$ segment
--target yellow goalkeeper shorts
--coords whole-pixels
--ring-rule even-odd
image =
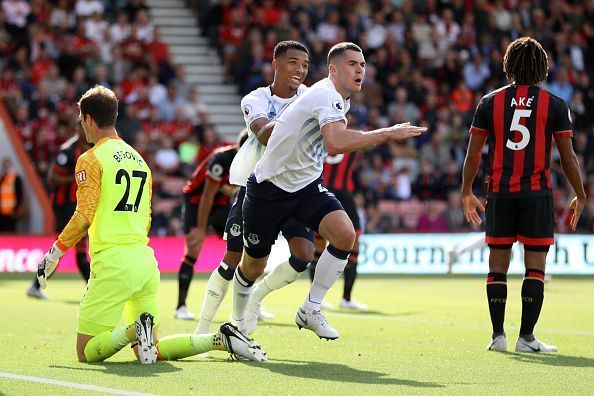
[[[120,324],[122,313],[124,314],[124,325],[132,324],[141,313],[148,312],[153,314],[156,326],[160,321],[160,315],[158,303],[158,295],[160,283],[160,275],[153,249],[147,246],[133,246],[120,246],[108,249],[96,254],[91,257],[91,277],[81,301],[79,310],[77,328],[78,333],[94,336],[106,331],[111,331]]]

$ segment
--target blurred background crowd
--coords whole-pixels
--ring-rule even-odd
[[[276,42],[288,39],[304,42],[311,51],[307,86],[327,76],[326,53],[334,43],[351,40],[362,47],[368,64],[362,93],[351,96],[350,126],[367,130],[407,121],[430,128],[428,133],[418,139],[374,147],[359,156],[355,169],[356,198],[364,230],[368,233],[465,231],[469,229],[462,212],[459,191],[469,127],[475,107],[482,96],[506,83],[501,64],[506,46],[513,39],[527,35],[539,39],[548,53],[551,67],[546,88],[567,102],[574,122],[574,147],[582,164],[589,200],[578,229],[594,232],[594,131],[593,122],[594,88],[594,1],[457,0],[445,1],[376,0],[189,0],[189,6],[195,11],[204,35],[219,53],[227,84],[236,84],[241,95],[272,82],[271,54]],[[0,94],[30,157],[43,180],[62,143],[75,133],[78,114],[76,103],[83,91],[97,83],[114,89],[121,103],[117,131],[147,159],[154,171],[153,235],[178,235],[182,233],[180,217],[181,188],[197,163],[222,143],[209,119],[208,109],[200,99],[200,87],[186,82],[183,64],[176,64],[150,18],[148,6],[141,0],[2,0],[0,15]],[[557,162],[553,167],[557,231],[566,231],[570,189]],[[475,188],[477,194],[485,195],[480,173]]]

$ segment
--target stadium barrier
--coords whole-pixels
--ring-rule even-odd
[[[481,233],[471,233],[449,234],[402,234],[362,235],[360,239],[359,274],[441,274],[447,272],[447,252],[458,244],[480,237]],[[589,234],[577,235],[558,234],[548,256],[547,273],[554,274],[594,274],[594,235]],[[11,236],[0,238],[0,272],[35,272],[38,264],[45,252],[55,239],[51,237]],[[183,255],[184,239],[179,237],[151,238],[150,246],[154,248],[161,272],[177,272]],[[458,262],[453,268],[453,273],[462,274],[483,274],[487,272],[488,249],[485,247],[462,254]],[[197,272],[209,272],[218,266],[225,249],[225,242],[214,236],[207,236],[196,268]],[[287,259],[289,254],[287,242],[280,235],[268,262],[273,265]],[[75,253],[72,248],[62,260],[58,268],[59,272],[76,272]],[[514,244],[510,273],[520,274],[524,272],[519,245]]]

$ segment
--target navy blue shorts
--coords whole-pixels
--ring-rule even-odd
[[[192,228],[197,226],[198,205],[191,203],[188,197],[184,195],[184,200],[182,206],[182,216],[184,233],[188,234]],[[213,206],[209,216],[208,223],[216,232],[219,237],[223,236],[225,221],[229,212],[229,206]]]
[[[247,187],[241,186],[234,200],[229,213],[225,227],[224,239],[227,239],[227,250],[233,252],[243,252],[243,233],[242,235],[243,219],[242,209]],[[295,237],[302,237],[308,239],[313,242],[315,237],[314,231],[306,227],[295,219],[291,217],[282,225],[281,230],[284,237],[287,241]]]
[[[328,191],[324,185],[321,177],[300,190],[293,193],[286,192],[269,181],[257,183],[253,173],[247,180],[247,192],[245,196],[243,206],[244,244],[246,252],[254,258],[260,258],[269,254],[279,232],[291,217],[312,230],[317,231],[321,221],[328,213],[338,210],[344,210],[335,195]]]

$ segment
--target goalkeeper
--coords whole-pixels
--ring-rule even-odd
[[[153,363],[158,359],[167,360],[183,358],[216,349],[229,351],[234,357],[263,361],[267,358],[258,345],[241,334],[235,327],[228,323],[223,324],[217,334],[171,336],[158,340],[157,334],[160,317],[158,302],[160,275],[153,250],[148,245],[149,239],[147,235],[150,226],[152,177],[149,167],[138,153],[118,137],[114,126],[117,117],[118,101],[113,91],[99,85],[87,91],[79,101],[80,113],[79,118],[88,142],[95,146],[79,157],[75,170],[75,180],[78,186],[76,211],[52,247],[45,255],[38,268],[37,276],[42,288],[46,288],[46,281],[53,271],[64,252],[75,245],[87,231],[90,238],[91,276],[80,305],[77,323],[77,355],[80,362],[103,361],[131,343],[139,345],[135,350],[141,363]],[[118,327],[123,312],[126,326]]]

